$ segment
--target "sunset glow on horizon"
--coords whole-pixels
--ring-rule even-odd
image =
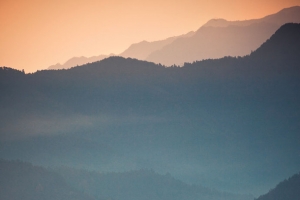
[[[118,55],[132,44],[145,40],[150,41],[161,40],[173,36],[184,34],[190,31],[195,31],[209,20],[215,18],[222,18],[228,20],[241,20],[261,18],[279,11],[284,8],[300,5],[300,0],[263,0],[259,1],[241,0],[217,0],[207,1],[199,0],[173,1],[169,0],[161,1],[157,0],[147,1],[130,0],[126,1],[118,0],[107,1],[101,0],[97,1],[91,0],[73,0],[53,1],[19,0],[12,1],[6,0],[0,0],[0,66],[5,66],[29,72],[44,69],[56,63],[62,63],[75,56],[83,56],[87,57],[113,53]]]

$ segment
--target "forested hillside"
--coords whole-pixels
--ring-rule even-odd
[[[41,165],[50,166],[65,165],[94,170],[115,172],[137,170],[145,168],[152,169],[161,174],[170,172],[174,177],[190,184],[197,184],[232,192],[262,194],[273,185],[286,177],[299,171],[300,163],[299,159],[294,159],[299,156],[300,103],[300,24],[287,24],[282,27],[256,51],[246,57],[226,57],[219,59],[212,59],[186,64],[182,67],[175,66],[167,67],[153,63],[118,57],[113,57],[67,70],[45,70],[30,74],[8,68],[0,68],[0,132],[0,157],[7,159],[20,159]],[[260,180],[264,182],[260,185],[255,184]]]
[[[251,200],[254,198],[250,195],[239,195],[222,192],[206,188],[202,186],[194,185],[190,185],[175,179],[169,174],[161,175],[151,170],[144,169],[135,171],[114,173],[106,173],[92,172],[84,170],[77,170],[73,168],[61,167],[54,170],[63,176],[67,182],[76,188],[86,193],[102,199],[129,200],[149,200],[153,199],[162,200],[194,200],[198,199],[209,200]]]
[[[258,198],[255,200],[298,200],[300,196],[300,174],[298,173],[287,179],[286,179],[278,184],[275,188],[270,190],[267,194],[263,195],[262,195]]]
[[[83,193],[69,186],[62,177],[58,174],[50,171],[42,167],[34,166],[30,163],[19,161],[10,161],[0,160],[0,199],[3,200],[56,200],[94,200],[94,199]]]

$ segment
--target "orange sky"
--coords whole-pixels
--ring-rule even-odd
[[[87,0],[0,0],[0,66],[6,66],[18,69],[23,69],[27,72],[33,72],[39,69],[44,69],[53,64],[62,63],[74,56],[92,56],[113,53],[117,54],[126,49],[129,45],[143,40],[152,41],[186,33],[190,31],[194,31],[210,19],[215,18],[223,18],[229,20],[240,20],[258,18],[277,12],[283,8],[300,5],[300,0],[183,0]]]

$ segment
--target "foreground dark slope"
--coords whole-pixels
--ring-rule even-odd
[[[32,164],[24,162],[18,161],[8,161],[0,160],[0,199],[3,200],[69,200],[92,200],[94,199],[70,187],[59,174],[49,171],[42,167],[33,166]]]
[[[107,171],[120,171],[144,168],[151,168],[161,173],[169,172],[177,178],[193,183],[200,183],[210,187],[231,191],[261,194],[284,178],[298,171],[300,167],[299,155],[300,97],[299,91],[300,35],[299,24],[287,24],[282,27],[260,48],[249,56],[236,58],[228,57],[216,60],[207,60],[186,65],[182,68],[176,67],[167,68],[152,63],[118,57],[114,57],[68,70],[50,71],[42,71],[32,74],[27,74],[11,69],[1,69],[0,76],[1,101],[0,156],[4,158],[23,159],[44,165],[58,165],[63,164]],[[264,187],[256,183],[261,182]]]
[[[270,190],[267,194],[263,195],[256,199],[259,200],[298,200],[300,196],[300,175],[299,173],[279,183],[274,189]]]

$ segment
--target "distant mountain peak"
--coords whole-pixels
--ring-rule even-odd
[[[227,25],[228,21],[224,19],[220,18],[216,19],[212,19],[210,20],[205,24],[203,25],[205,26],[220,27],[228,26]]]

